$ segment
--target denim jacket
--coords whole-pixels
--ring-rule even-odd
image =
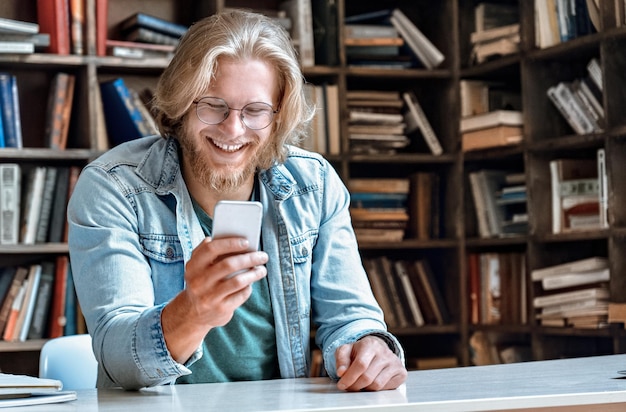
[[[69,239],[71,266],[80,306],[93,339],[94,352],[99,363],[98,386],[120,386],[130,389],[175,382],[176,377],[191,373],[187,367],[203,354],[200,347],[184,366],[176,361],[168,353],[159,318],[164,305],[185,287],[184,268],[194,249],[204,237],[180,170],[177,140],[154,136],[136,140],[116,147],[88,165],[83,171],[76,185],[68,207]],[[320,156],[291,146],[287,161],[260,173],[260,198],[264,208],[262,231],[263,248],[270,258],[266,265],[275,321],[280,374],[285,378],[308,376],[311,321],[316,327],[315,340],[321,348],[329,376],[336,378],[334,352],[340,345],[354,341],[368,334],[376,334],[384,338],[397,355],[403,359],[403,352],[396,338],[387,332],[382,313],[374,298],[362,266],[349,216],[349,194],[331,165]]]

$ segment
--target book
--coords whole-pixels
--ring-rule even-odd
[[[145,127],[142,115],[138,108],[134,104],[130,91],[121,77],[100,83],[101,98],[102,100],[107,132],[112,145],[117,145],[121,143],[141,137],[149,134]]]
[[[63,384],[60,380],[40,378],[24,375],[20,375],[4,373],[0,373],[0,408],[18,407],[22,406],[48,404],[71,401],[78,399],[75,391],[61,391]]]
[[[505,214],[504,209],[496,202],[496,193],[503,187],[506,171],[484,169],[474,172],[470,172],[468,176],[469,178],[471,194],[473,199],[478,227],[479,236],[484,238],[495,237],[502,235],[502,224],[505,219]]]
[[[408,110],[406,116],[410,117],[417,126],[429,148],[433,155],[440,155],[443,153],[443,149],[436,134],[433,129],[420,104],[414,92],[409,91],[402,94],[402,96]]]
[[[434,214],[438,213],[434,199],[437,195],[433,187],[437,183],[434,174],[429,172],[416,172],[410,176],[410,190],[409,203],[410,217],[407,229],[407,234],[412,238],[422,240],[426,240],[431,238],[433,233],[433,226],[437,220],[433,218]]]
[[[500,125],[498,126],[466,132],[462,134],[462,151],[466,152],[470,151],[496,147],[513,145],[521,143],[523,139],[523,128],[520,126],[510,126]]]
[[[29,273],[25,282],[24,296],[16,324],[15,334],[8,340],[13,340],[22,342],[26,340],[32,319],[37,294],[41,278],[41,264],[32,264],[29,268]]]
[[[338,24],[338,9],[336,0],[311,0],[312,25],[314,44],[314,61],[316,65],[321,65],[336,66],[339,62],[339,54],[338,45],[339,41]]]
[[[285,0],[280,3],[280,10],[284,10],[293,23],[290,31],[291,38],[296,49],[302,67],[311,67],[315,65],[315,44],[313,28],[312,5],[311,0]]]
[[[36,23],[0,17],[0,33],[12,33],[33,34],[37,34],[39,31],[39,25]]]
[[[374,258],[365,258],[363,261],[364,267],[368,276],[375,297],[383,312],[385,321],[390,327],[400,326],[392,306],[390,297],[385,286],[383,279],[384,274],[380,272]]]
[[[107,23],[108,19],[108,0],[96,0],[95,19],[95,23],[96,51],[96,55],[101,56],[106,56],[106,45],[108,25]]]
[[[551,290],[597,283],[602,282],[608,282],[610,279],[610,272],[609,268],[603,268],[605,269],[592,270],[581,272],[575,272],[550,276],[542,279],[541,283],[544,290]]]
[[[69,126],[73,101],[75,82],[75,76],[67,73],[57,72],[54,76],[49,90],[46,114],[45,133],[45,143],[47,147],[59,150],[64,150],[67,146]]]
[[[579,301],[584,301],[592,299],[609,299],[609,290],[605,287],[592,287],[588,288],[564,292],[554,293],[535,297],[533,300],[533,307],[538,308]]]
[[[596,121],[587,114],[578,99],[573,92],[571,86],[571,82],[559,82],[557,85],[549,87],[547,91],[547,95],[554,106],[563,117],[575,133],[580,135],[597,132],[601,130]]]
[[[69,5],[67,0],[37,0],[37,13],[40,32],[50,34],[50,45],[47,49],[47,52],[62,55],[66,55],[70,54],[71,47],[70,32],[70,28]]]
[[[48,166],[47,165],[41,204],[39,215],[39,219],[36,231],[35,243],[46,243],[48,239],[48,231],[50,223],[57,178],[58,169],[54,166]]]
[[[608,258],[595,256],[594,257],[586,258],[555,265],[548,266],[543,268],[536,269],[531,271],[531,281],[539,281],[551,276],[574,273],[598,270],[608,268]]]
[[[513,110],[496,110],[485,113],[461,118],[460,125],[460,132],[462,133],[489,128],[497,126],[512,126],[523,127],[523,116],[521,111]]]
[[[85,27],[85,5],[84,0],[69,0],[70,20],[70,41],[72,54],[81,55],[85,54],[84,50],[85,36],[84,37]]]
[[[346,39],[353,39],[376,38],[398,37],[399,34],[396,28],[390,25],[376,24],[344,24],[344,35]]]
[[[409,193],[410,182],[408,178],[352,178],[348,181],[347,186],[350,192],[360,192],[383,193]]]
[[[506,25],[494,27],[489,29],[479,31],[475,31],[470,34],[470,42],[473,44],[487,42],[514,35],[519,34],[520,30],[520,23],[514,23]]]
[[[20,222],[21,186],[21,166],[16,163],[4,163],[0,165],[0,244],[11,245],[19,244]]]
[[[413,326],[421,326],[425,324],[425,320],[419,305],[410,277],[408,269],[409,262],[404,261],[396,261],[393,263],[394,267],[394,274],[398,277],[408,311],[410,314],[410,324]]]
[[[598,192],[586,193],[579,192],[572,194],[566,191],[562,193],[562,189],[567,187],[564,182],[576,182],[580,183],[580,179],[598,179],[597,174],[597,159],[553,159],[549,163],[551,185],[552,217],[552,233],[561,233],[573,229],[566,218],[570,212],[575,211],[577,206],[586,204],[593,207],[586,213],[597,216],[597,224],[592,224],[588,226],[594,228],[600,227],[599,196]]]
[[[429,69],[433,69],[437,67],[444,61],[445,57],[437,48],[417,27],[400,9],[396,8],[392,11],[390,19],[391,23],[398,31],[401,36],[419,59],[425,68]]]
[[[34,305],[34,309],[27,335],[27,339],[39,339],[44,338],[48,325],[48,318],[53,291],[55,267],[53,262],[47,261],[41,262],[41,275]]]
[[[75,289],[73,279],[71,265],[67,265],[66,269],[66,278],[65,307],[64,311],[65,317],[65,323],[63,327],[63,335],[77,335],[78,303]]]
[[[34,244],[36,239],[37,230],[39,222],[45,182],[46,170],[46,166],[36,166],[28,172],[25,184],[25,191],[23,195],[24,200],[22,205],[20,237],[23,244]]]
[[[55,258],[55,269],[53,291],[52,300],[50,306],[49,323],[48,332],[49,338],[54,338],[63,336],[63,329],[66,323],[65,306],[66,308],[67,280],[67,273],[69,265],[69,260],[66,255],[62,255]]]
[[[0,308],[2,303],[7,295],[14,277],[18,268],[14,266],[8,266],[0,268]]]
[[[16,76],[9,73],[0,73],[0,100],[3,130],[4,132],[5,147],[18,148],[23,148],[21,119],[17,80]]]
[[[179,38],[170,36],[147,28],[141,27],[137,27],[125,34],[124,40],[132,42],[142,42],[166,45],[177,46],[179,42]]]
[[[0,308],[0,336],[3,336],[13,308],[14,302],[18,296],[25,280],[28,274],[28,270],[26,267],[18,266],[12,278],[11,283],[5,295]],[[18,308],[21,302],[15,304]],[[16,314],[12,317],[16,318]]]
[[[131,15],[119,23],[120,32],[129,32],[139,27],[144,28],[176,38],[182,37],[187,31],[188,27],[177,23],[160,18],[142,12],[138,12]]]
[[[0,53],[21,54],[29,54],[34,53],[35,49],[35,44],[30,42],[16,41],[0,40]]]
[[[520,51],[520,35],[517,34],[512,35],[481,43],[476,44],[472,49],[472,61],[477,64],[483,63],[496,56],[500,57],[516,53]]]
[[[397,327],[407,327],[411,325],[408,318],[408,314],[403,303],[404,299],[400,286],[396,280],[396,276],[394,273],[393,262],[388,256],[380,256],[374,260],[377,265],[388,295],[392,305],[392,309],[394,312],[398,322]]]
[[[29,34],[15,33],[5,33],[0,31],[0,41],[5,42],[13,42],[28,43],[32,44],[34,50],[47,47],[50,45],[50,35],[46,33]]]
[[[443,296],[440,290],[434,274],[428,262],[424,260],[416,260],[413,265],[416,270],[421,286],[424,290],[430,307],[435,315],[438,324],[446,324],[450,322],[450,316]]]
[[[608,198],[609,194],[608,185],[608,180],[606,168],[606,154],[604,148],[597,149],[598,180],[599,198],[599,213],[600,227],[605,228],[609,227],[608,214]]]
[[[339,96],[339,89],[337,84],[325,84],[324,86],[325,116],[327,124],[327,140],[326,153],[332,155],[337,155],[341,153],[340,130],[340,119]]]

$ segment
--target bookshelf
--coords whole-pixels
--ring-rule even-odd
[[[626,27],[616,27],[613,0],[600,0],[601,31],[542,49],[535,48],[534,2],[501,0],[495,2],[517,6],[520,23],[520,52],[470,66],[470,35],[474,29],[474,10],[479,0],[445,0],[440,2],[393,0],[384,8],[400,8],[446,57],[436,69],[367,67],[350,64],[344,43],[343,22],[338,25],[338,65],[317,65],[303,68],[308,83],[336,85],[339,91],[340,153],[326,155],[347,183],[353,178],[407,178],[425,172],[438,176],[441,201],[438,205],[439,235],[423,238],[410,236],[395,242],[369,241],[360,243],[363,259],[376,260],[384,257],[392,262],[427,260],[449,313],[450,322],[392,328],[403,344],[410,360],[455,357],[458,365],[472,365],[471,345],[477,336],[500,347],[525,347],[535,360],[626,352],[626,333],[620,325],[599,329],[542,327],[535,321],[531,301],[539,291],[529,279],[529,271],[582,257],[607,256],[612,275],[609,287],[611,302],[625,303],[626,278],[620,274],[626,266],[622,251],[626,244],[626,193],[618,183],[626,177],[620,162],[626,157],[626,126],[622,115],[626,97],[621,90],[626,63]],[[98,82],[121,77],[133,88],[153,87],[168,60],[151,58],[142,60],[96,55],[93,44],[88,54],[63,56],[40,53],[21,55],[0,54],[0,70],[17,74],[22,110],[24,149],[0,149],[0,163],[16,162],[29,168],[39,165],[84,165],[101,151],[98,145]],[[348,92],[360,90],[414,92],[443,148],[442,155],[433,155],[425,145],[412,146],[393,154],[351,152]],[[549,162],[560,157],[584,158],[604,147],[607,157],[609,228],[553,235],[551,215],[547,212],[551,199]],[[483,150],[462,152],[459,128],[461,109],[460,81],[475,80],[505,83],[520,91],[523,110],[523,141],[519,144]],[[473,323],[470,318],[469,256],[494,253],[523,255],[526,267],[522,310],[528,322]],[[480,238],[468,175],[483,169],[503,170],[526,177],[529,234],[520,236]],[[604,99],[606,126],[603,132],[580,135],[574,134],[546,96],[548,86],[584,75],[587,62],[594,57],[600,60],[605,86]],[[280,1],[214,0],[108,0],[107,36],[117,38],[117,24],[132,13],[142,11],[183,24],[230,6],[278,10]],[[47,90],[54,74],[62,70],[76,75],[76,92],[67,150],[57,151],[44,148],[43,139]],[[45,340],[0,343],[2,355],[0,370],[36,374],[38,351]],[[65,243],[27,245],[0,245],[2,265],[28,264],[68,253]],[[38,20],[36,2],[11,0],[0,5],[0,16],[34,22]],[[381,9],[380,5],[349,0],[337,0],[337,20]],[[87,38],[96,41],[95,15],[87,13]],[[98,0],[85,0],[92,8]]]

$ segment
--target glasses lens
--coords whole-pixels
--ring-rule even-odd
[[[263,129],[270,125],[272,121],[274,113],[273,109],[268,103],[256,102],[247,105],[242,108],[242,115],[244,124],[249,128],[255,130]]]
[[[199,100],[196,105],[196,112],[199,119],[204,123],[211,125],[219,124],[228,116],[229,108],[225,101],[219,98],[211,97],[206,97]]]

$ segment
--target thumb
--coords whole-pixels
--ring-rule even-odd
[[[351,362],[352,344],[344,344],[337,349],[335,353],[336,366],[337,374],[340,378],[348,368]]]

